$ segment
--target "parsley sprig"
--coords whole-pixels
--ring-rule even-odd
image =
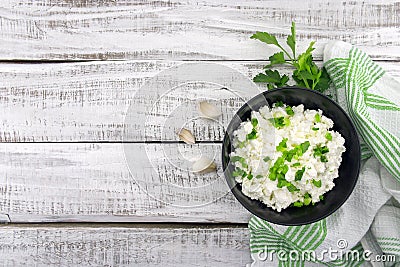
[[[295,22],[292,22],[291,31],[286,40],[286,43],[292,52],[290,53],[280,44],[275,36],[266,32],[257,32],[250,37],[251,39],[255,39],[265,43],[277,46],[281,51],[276,53],[269,57],[270,64],[264,66],[265,72],[257,75],[253,78],[253,82],[262,82],[267,83],[268,90],[278,87],[286,86],[290,78],[286,75],[281,75],[278,70],[271,70],[271,67],[282,64],[288,64],[294,67],[292,77],[298,86],[304,87],[322,92],[329,88],[331,82],[328,74],[324,68],[319,68],[313,60],[312,51],[313,53],[315,41],[311,42],[305,52],[297,56],[296,53],[296,31]]]

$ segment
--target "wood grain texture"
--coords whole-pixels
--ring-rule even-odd
[[[329,40],[336,39],[350,42],[362,48],[376,59],[400,59],[400,43],[399,18],[400,2],[395,0],[383,1],[368,0],[340,1],[308,0],[304,1],[288,0],[255,1],[243,0],[233,2],[228,0],[184,1],[141,1],[31,0],[6,0],[1,2],[0,17],[0,59],[43,59],[48,60],[57,59],[66,60],[89,59],[171,59],[202,60],[206,59],[251,60],[265,59],[275,49],[249,39],[250,35],[256,31],[266,31],[276,34],[284,41],[289,31],[291,21],[296,21],[298,26],[298,42],[303,49],[312,40],[317,40],[316,58],[321,58],[323,45]]]
[[[197,140],[214,141],[222,140],[225,128],[239,107],[244,103],[244,99],[228,90],[221,90],[222,86],[236,86],[236,79],[243,74],[250,78],[262,69],[263,64],[259,62],[222,62],[223,66],[231,67],[240,72],[233,78],[217,73],[226,78],[225,85],[220,85],[198,82],[175,88],[165,96],[161,96],[155,87],[139,93],[139,88],[161,71],[180,64],[179,62],[155,61],[131,61],[127,62],[101,62],[50,64],[0,64],[0,109],[2,113],[0,121],[0,142],[35,142],[128,141],[140,142],[145,141],[177,141],[175,131],[181,127],[187,127],[195,133]],[[222,111],[223,115],[216,122],[199,118],[198,103],[201,99],[211,99]],[[381,62],[382,67],[395,77],[399,77],[400,63],[394,62]],[[249,80],[249,86],[242,89],[242,95],[252,96],[258,93],[252,88]],[[132,118],[126,122],[125,119],[130,103],[136,112],[129,113]],[[280,72],[289,73],[290,69],[281,67]],[[159,83],[171,83],[171,81]]]
[[[126,157],[123,144],[51,144],[47,143],[19,144],[0,144],[0,214],[8,214],[12,222],[103,221],[160,222],[246,223],[251,216],[237,201],[230,192],[221,172],[220,153],[220,144],[205,144],[192,146],[183,144],[125,144]],[[215,159],[219,172],[201,175],[191,172],[192,160],[202,154]],[[125,158],[131,162],[127,165]]]
[[[144,228],[103,226],[99,227],[67,227],[48,225],[44,227],[23,225],[19,226],[0,226],[0,265],[5,266],[124,266],[230,266],[244,266],[251,261],[248,246],[249,234],[247,228]]]

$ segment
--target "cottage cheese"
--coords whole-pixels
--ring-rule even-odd
[[[342,154],[345,150],[343,137],[337,132],[330,130],[333,126],[333,121],[322,114],[322,110],[305,110],[303,105],[291,107],[281,103],[275,103],[271,109],[265,105],[257,112],[253,110],[250,121],[242,122],[238,129],[234,132],[234,138],[233,143],[234,149],[230,156],[235,168],[234,176],[237,182],[241,183],[243,193],[252,199],[259,200],[278,212],[290,206],[300,207],[314,204],[323,199],[323,194],[331,190],[334,186],[334,179],[338,177],[338,170],[342,160]]]

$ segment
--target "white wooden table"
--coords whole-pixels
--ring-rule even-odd
[[[221,266],[242,266],[250,262],[246,224],[250,216],[229,193],[211,203],[200,207],[180,208],[149,197],[132,178],[124,158],[124,145],[133,151],[152,150],[157,159],[160,145],[188,151],[194,149],[177,143],[176,136],[169,130],[160,135],[148,135],[133,131],[138,127],[134,122],[124,122],[129,103],[145,109],[154,99],[140,100],[134,96],[141,86],[159,72],[182,62],[216,61],[239,71],[250,78],[260,70],[274,49],[248,38],[255,31],[269,31],[285,39],[292,20],[296,21],[300,46],[304,48],[312,40],[317,40],[315,58],[321,62],[323,45],[329,40],[338,39],[350,42],[367,52],[391,74],[398,77],[400,68],[400,0],[362,1],[287,0],[253,1],[207,0],[203,1],[53,0],[5,0],[0,3],[0,220],[0,228],[0,265],[60,265]],[[195,145],[195,149],[218,151],[229,116],[222,116],[221,125],[193,122],[192,128],[203,142]],[[190,172],[177,172],[168,160],[162,160],[157,161],[158,174],[176,184],[192,183],[200,186],[213,176],[203,180],[194,178]],[[134,174],[156,188],[157,177],[141,169]],[[188,195],[185,200],[190,203],[208,196]],[[180,197],[171,190],[165,193],[173,200]],[[224,101],[221,108],[232,109],[232,103]],[[170,142],[159,144],[160,139]]]

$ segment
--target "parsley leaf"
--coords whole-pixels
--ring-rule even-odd
[[[250,37],[252,39],[256,39],[262,42],[269,44],[273,44],[278,46],[278,42],[275,36],[270,34],[266,32],[257,32]]]
[[[265,74],[261,73],[254,77],[253,80],[255,82],[260,82],[267,83],[268,89],[272,89],[276,87],[282,87],[286,85],[289,80],[289,77],[285,74],[281,76],[279,72],[277,70],[273,71],[268,69],[266,71],[265,69]]]
[[[265,66],[264,68],[268,68],[272,66],[273,65],[282,64],[286,63],[283,52],[278,52],[269,57],[270,64]]]
[[[296,56],[296,35],[295,24],[296,23],[292,22],[291,31],[291,35],[288,35],[286,42],[287,44],[291,49],[293,53],[294,59]]]
[[[319,68],[313,60],[312,53],[314,50],[314,41],[310,43],[306,51],[298,56],[296,56],[296,32],[295,23],[292,21],[291,32],[287,37],[286,42],[292,53],[291,54],[280,44],[275,36],[266,32],[257,32],[250,37],[251,39],[255,39],[265,43],[274,45],[280,48],[282,50],[269,57],[270,64],[264,67],[267,69],[276,64],[288,64],[294,67],[292,77],[299,87],[304,87],[322,92],[329,88],[331,81],[325,68]],[[253,78],[253,82],[263,82],[267,83],[268,90],[277,87],[282,87],[287,84],[289,77],[285,75],[281,76],[277,71],[272,72],[272,70],[267,70],[265,74],[261,73]],[[285,60],[285,54],[288,59],[289,60]]]

